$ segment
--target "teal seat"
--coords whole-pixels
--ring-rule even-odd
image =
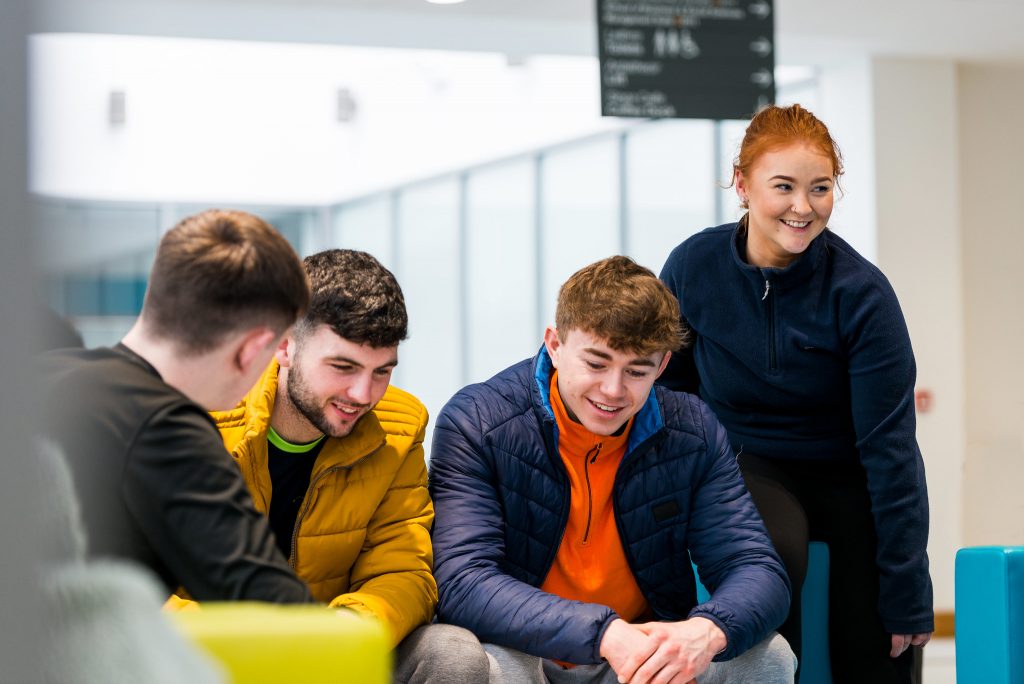
[[[828,590],[829,556],[828,545],[822,542],[810,542],[809,547],[808,568],[801,595],[802,599],[802,660],[800,668],[799,684],[832,684],[830,660],[828,645]],[[708,600],[709,594],[697,575],[697,601],[702,602]],[[694,567],[695,576],[698,570]]]
[[[1024,684],[1024,547],[989,547],[965,547],[957,552],[955,564],[955,629],[956,675],[958,684]]]
[[[798,684],[832,684],[831,668],[829,650],[829,599],[829,573],[830,559],[828,546],[823,542],[810,542],[807,574],[802,589],[802,660]]]

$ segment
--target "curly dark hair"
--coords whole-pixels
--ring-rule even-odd
[[[304,317],[300,318],[295,330],[296,337],[301,338],[310,333],[320,324],[328,325],[334,332],[345,340],[378,348],[393,347],[408,337],[408,318],[403,293],[393,274],[371,255],[361,251],[346,249],[331,249],[308,256],[303,262],[310,281],[312,295],[310,305]]]

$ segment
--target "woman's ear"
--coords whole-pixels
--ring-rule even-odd
[[[736,169],[734,172],[734,185],[741,204],[745,208],[747,208],[748,200],[748,188],[746,180],[740,169]]]

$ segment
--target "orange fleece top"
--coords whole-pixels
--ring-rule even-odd
[[[619,436],[595,435],[570,418],[558,392],[556,371],[551,380],[550,390],[551,402],[559,432],[559,453],[569,475],[571,487],[570,515],[555,561],[541,586],[542,590],[560,597],[608,606],[629,623],[647,613],[648,606],[629,567],[614,518],[612,495],[614,480],[619,463],[625,454],[632,417]]]

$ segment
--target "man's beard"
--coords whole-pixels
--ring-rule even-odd
[[[327,420],[322,403],[315,397],[307,385],[299,369],[299,364],[294,364],[289,369],[287,380],[287,395],[289,400],[298,412],[319,431],[328,437],[337,438],[348,436],[358,421],[346,423],[340,428],[334,426]]]

